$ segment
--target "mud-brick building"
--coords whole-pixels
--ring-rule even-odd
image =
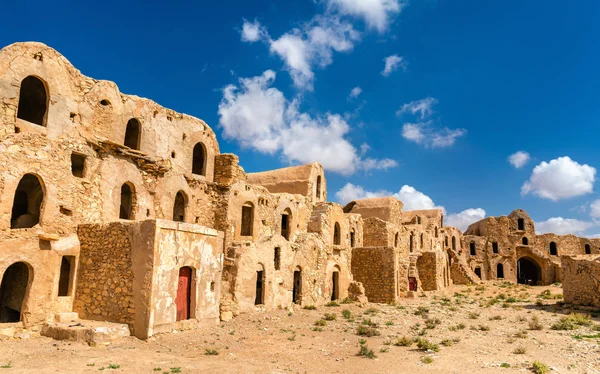
[[[581,255],[577,256],[562,256],[563,288],[564,301],[569,304],[574,304],[593,307],[600,307],[600,255]]]
[[[352,277],[350,270],[351,247],[362,245],[362,217],[344,213],[340,205],[326,202],[327,190],[322,166],[314,164],[261,173],[246,174],[235,155],[221,154],[214,132],[204,121],[161,107],[153,101],[121,93],[114,83],[86,77],[55,50],[40,43],[15,43],[0,50],[0,242],[4,250],[0,260],[0,323],[20,322],[27,326],[77,314],[82,318],[128,324],[135,335],[144,338],[156,332],[197,324],[214,323],[239,313],[321,303],[347,296]]]
[[[363,245],[352,249],[352,272],[354,280],[363,284],[367,298],[375,302],[396,302],[402,297],[421,291],[430,291],[443,289],[452,284],[451,271],[451,258],[446,249],[445,234],[442,211],[438,209],[411,211],[402,211],[403,203],[392,196],[351,201],[344,208],[345,212],[359,214],[363,219]],[[465,266],[461,262],[456,262],[455,266]],[[460,240],[460,231],[456,236]]]
[[[482,280],[504,279],[508,281],[536,285],[546,285],[562,281],[563,277],[561,262],[561,258],[565,256],[600,254],[600,250],[593,240],[572,235],[562,235],[550,234],[536,235],[534,222],[524,210],[516,209],[507,216],[493,217],[488,217],[473,224],[466,230],[462,239],[464,248],[463,255],[471,268]]]

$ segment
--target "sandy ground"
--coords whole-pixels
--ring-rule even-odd
[[[531,287],[488,283],[483,286],[454,286],[442,292],[430,293],[425,297],[404,300],[398,305],[371,304],[363,308],[353,304],[319,307],[315,310],[282,311],[238,316],[234,321],[209,328],[156,336],[147,341],[128,338],[109,346],[91,347],[85,344],[56,341],[48,338],[33,336],[27,339],[7,339],[0,341],[0,373],[94,373],[99,371],[137,373],[403,373],[532,372],[532,363],[537,360],[545,364],[555,373],[600,373],[600,310],[584,312],[593,314],[592,324],[568,331],[551,329],[552,325],[574,310],[560,308],[559,299],[539,299],[539,295],[548,289],[552,295],[561,295],[560,287]],[[439,345],[439,352],[422,351],[414,343],[410,347],[393,345],[400,337],[423,338]],[[357,329],[367,323],[366,318],[375,325],[380,336],[362,337],[357,335]],[[358,356],[362,338],[368,350],[373,350],[374,358]],[[335,314],[335,319],[320,327],[314,325],[327,314]],[[533,316],[538,316],[542,330],[529,329]],[[350,321],[342,315],[343,310],[351,311]],[[514,353],[520,347],[524,353]]]

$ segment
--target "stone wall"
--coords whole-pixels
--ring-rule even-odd
[[[587,256],[578,256],[574,257],[564,256],[562,260],[563,280],[562,284],[565,303],[589,306],[600,307],[600,256],[595,256],[590,258]]]
[[[394,248],[386,247],[366,247],[352,249],[352,262],[351,269],[354,280],[362,283],[365,289],[365,294],[370,302],[385,303],[396,302],[399,295],[397,284],[399,276],[397,254]]]
[[[81,244],[80,265],[78,275],[79,280],[75,297],[74,311],[78,312],[81,318],[122,323],[133,325],[135,318],[135,309],[133,297],[133,273],[131,255],[132,246],[130,232],[131,223],[116,222],[102,225],[79,225],[78,234]]]

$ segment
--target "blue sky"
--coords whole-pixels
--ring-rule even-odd
[[[400,197],[408,208],[445,207],[447,222],[462,226],[485,215],[504,215],[517,208],[527,209],[541,231],[569,232],[592,236],[600,231],[594,220],[600,218],[600,203],[595,184],[598,161],[600,54],[600,3],[593,1],[466,1],[334,0],[185,2],[118,2],[10,1],[3,5],[3,21],[0,25],[0,46],[19,41],[41,41],[57,49],[87,76],[115,81],[122,92],[150,98],[165,106],[203,119],[216,131],[222,151],[237,153],[246,171],[257,171],[317,160],[326,166],[330,201],[392,193]],[[508,157],[518,151],[526,152],[517,168],[509,163]]]

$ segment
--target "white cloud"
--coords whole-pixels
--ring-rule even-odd
[[[400,67],[405,70],[407,65],[407,64],[404,60],[404,58],[397,55],[393,55],[389,56],[384,59],[385,63],[385,65],[384,69],[381,73],[383,76],[388,77],[391,73],[395,71]]]
[[[565,156],[546,162],[544,161],[535,167],[528,181],[522,187],[521,192],[522,196],[531,193],[542,198],[549,199],[555,201],[566,198],[583,195],[592,192],[595,179],[596,169],[586,164],[582,165]]]
[[[244,20],[241,33],[241,41],[246,42],[252,43],[258,41],[267,37],[266,31],[257,20],[251,22]]]
[[[414,123],[405,123],[402,128],[402,136],[406,139],[415,143],[423,145],[428,148],[440,148],[452,146],[458,138],[466,134],[466,129],[453,129],[445,128],[437,129],[433,127],[430,121],[426,122]]]
[[[600,199],[597,199],[590,204],[590,216],[595,219],[600,219]]]
[[[347,183],[343,188],[336,192],[336,196],[339,202],[343,204],[353,200],[376,197],[392,196],[403,202],[405,211],[406,210],[440,209],[445,212],[444,206],[436,206],[431,198],[425,194],[408,185],[403,185],[398,192],[394,193],[386,190],[370,191],[366,190],[361,186]]]
[[[470,225],[484,218],[486,214],[485,210],[481,208],[471,208],[461,211],[463,212],[448,215],[445,219],[445,224],[449,226],[453,226],[459,229],[464,232],[468,227]]]
[[[515,153],[511,155],[510,155],[508,159],[510,164],[514,166],[516,168],[520,168],[527,164],[530,159],[530,154],[524,151],[519,151]]]
[[[431,97],[427,97],[427,98],[403,104],[400,110],[395,114],[400,115],[403,113],[410,113],[413,115],[420,114],[420,118],[423,119],[430,117],[433,112],[433,106],[439,102],[436,99]]]
[[[264,32],[272,53],[277,55],[284,61],[286,70],[288,70],[296,87],[308,90],[313,90],[314,75],[313,68],[317,66],[323,68],[331,64],[333,60],[333,52],[348,52],[352,50],[355,44],[360,38],[360,33],[353,28],[352,24],[342,21],[335,17],[318,15],[300,28],[295,28],[274,40]]]
[[[380,32],[384,32],[388,27],[393,17],[400,13],[407,4],[405,1],[395,0],[326,0],[331,8],[334,8],[343,14],[351,15],[357,17],[363,18],[367,25],[372,28],[376,28]]]
[[[349,175],[359,170],[383,170],[397,166],[396,161],[389,159],[376,159],[363,157],[368,149],[368,145],[361,145],[360,151],[345,138],[351,128],[339,114],[329,114],[313,116],[298,109],[299,100],[288,101],[282,92],[271,86],[277,75],[269,69],[260,76],[239,79],[239,85],[228,85],[223,90],[223,97],[219,105],[219,122],[225,138],[237,140],[242,147],[254,149],[262,153],[274,154],[279,151],[288,163],[307,163],[319,161],[325,168],[345,175]]]
[[[352,89],[348,97],[349,100],[351,100],[358,97],[362,92],[362,90],[361,88],[357,86]]]
[[[536,231],[538,234],[549,233],[554,233],[560,235],[571,234],[580,235],[584,231],[596,225],[592,222],[581,221],[581,220],[558,217],[553,217],[546,221],[540,222],[535,222]]]

